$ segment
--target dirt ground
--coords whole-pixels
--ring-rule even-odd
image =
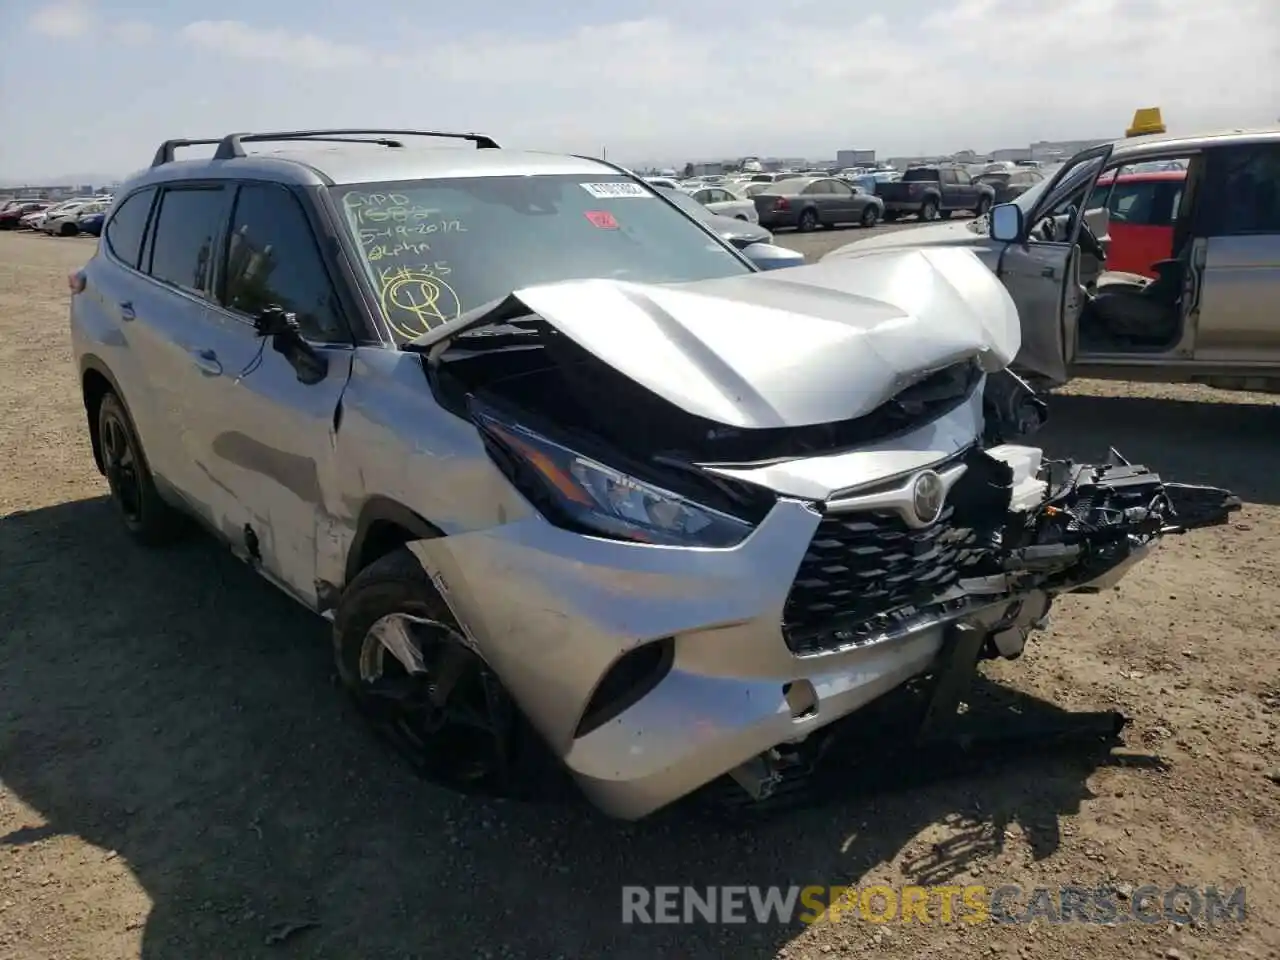
[[[92,254],[93,242],[0,233],[0,798],[0,957],[28,960],[192,960],[263,957],[382,958],[824,958],[875,954],[895,960],[1280,957],[1280,783],[1280,598],[1280,413],[1273,398],[1200,389],[1082,383],[1054,400],[1045,445],[1053,455],[1102,456],[1108,443],[1176,478],[1233,486],[1248,503],[1231,526],[1173,539],[1112,593],[1066,600],[1021,661],[991,666],[987,675],[1031,698],[1077,708],[1118,705],[1133,717],[1124,750],[1101,758],[1047,753],[915,788],[853,791],[825,806],[735,827],[671,815],[633,826],[606,822],[580,805],[541,807],[460,799],[425,785],[380,750],[351,718],[331,679],[325,626],[204,539],[154,554],[128,544],[93,468],[67,340],[65,274]],[[1142,884],[1247,887],[1244,924],[1027,925],[893,924],[622,926],[621,885],[865,885],[873,882],[1042,886],[1115,884],[1123,898]]]

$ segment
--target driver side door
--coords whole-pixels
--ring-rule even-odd
[[[1006,245],[996,271],[1018,308],[1023,342],[1013,365],[1018,369],[1059,384],[1069,379],[1069,363],[1074,359],[1076,325],[1085,300],[1080,277],[1081,257],[1076,245],[1083,217],[1066,217],[1065,210],[1072,205],[1083,208],[1113,148],[1109,144],[1082,152],[1065,165],[1024,216],[1022,238]]]

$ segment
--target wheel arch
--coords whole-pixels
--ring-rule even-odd
[[[94,461],[99,473],[105,473],[101,444],[98,428],[98,416],[102,401],[107,393],[113,393],[117,396],[132,420],[132,415],[127,402],[114,377],[105,363],[99,358],[93,355],[86,355],[80,362],[80,379],[90,441]]]
[[[441,529],[402,503],[384,496],[373,496],[366,501],[360,512],[355,536],[348,551],[344,569],[344,585],[351,582],[358,573],[372,563],[396,549],[416,540],[433,539],[446,536]]]

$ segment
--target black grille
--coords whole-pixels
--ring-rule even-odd
[[[938,598],[962,576],[963,569],[979,554],[975,532],[954,522],[955,506],[948,505],[937,522],[926,529],[912,529],[895,513],[863,512],[828,516],[822,519],[796,576],[784,610],[783,632],[789,649],[798,654],[814,654],[845,646],[854,646],[919,615],[921,607],[938,602]]]

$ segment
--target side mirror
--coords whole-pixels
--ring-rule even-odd
[[[1002,242],[1015,242],[1021,239],[1023,234],[1024,222],[1023,212],[1017,204],[1006,203],[993,206],[989,212],[990,232],[991,239]]]
[[[294,368],[300,382],[310,385],[323,381],[328,371],[328,359],[316,350],[302,337],[296,316],[278,306],[271,306],[259,313],[254,320],[255,331],[259,337],[271,339],[274,350],[282,355]]]
[[[805,263],[805,257],[803,253],[769,243],[757,242],[743,248],[741,252],[761,270],[772,270],[801,265]]]

